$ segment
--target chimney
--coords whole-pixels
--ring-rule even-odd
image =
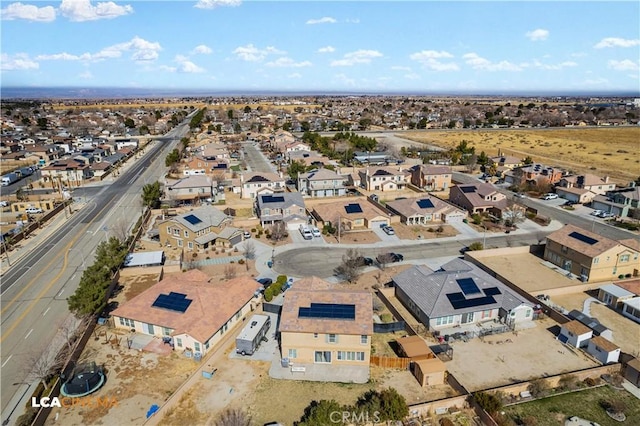
[[[604,176],[603,180],[605,184],[606,183],[609,183],[609,176]]]

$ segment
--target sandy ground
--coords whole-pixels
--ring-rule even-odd
[[[369,230],[365,230],[361,231],[354,231],[341,233],[339,240],[341,244],[372,244],[380,241],[380,239],[373,231]],[[337,234],[334,236],[324,236],[325,242],[332,244],[338,244],[338,238]]]
[[[602,304],[596,303],[590,304],[591,316],[596,318],[613,332],[613,342],[620,347],[622,351],[631,354],[640,355],[640,324],[637,323],[623,316],[619,313]],[[552,297],[552,302],[561,306],[568,310],[575,309],[582,311],[583,307],[583,302],[590,296],[585,293],[572,294]]]
[[[535,321],[536,327],[518,331],[517,334],[509,333],[485,337],[484,342],[479,339],[473,339],[467,342],[457,341],[453,343],[453,360],[446,362],[447,368],[461,384],[471,391],[503,385],[541,376],[549,376],[601,365],[579,351],[571,351],[558,341],[549,329],[556,326],[555,322],[547,318],[540,321]]]
[[[394,230],[396,235],[402,240],[431,239],[436,239],[442,237],[448,237],[457,235],[458,233],[456,229],[449,225],[443,224],[435,224],[431,226],[410,226],[400,223],[398,223],[393,225]],[[438,228],[442,230],[442,232],[437,232]]]

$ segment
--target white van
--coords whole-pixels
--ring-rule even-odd
[[[309,228],[305,226],[302,225],[301,224],[299,229],[301,234],[305,240],[309,240],[313,239],[313,235]]]

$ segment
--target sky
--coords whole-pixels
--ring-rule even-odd
[[[279,1],[207,0],[102,2],[93,0],[32,1],[16,2],[1,0],[1,87],[104,87],[186,89],[221,91],[262,91],[415,93],[621,92],[640,93],[640,1],[536,1],[532,2],[512,1]]]

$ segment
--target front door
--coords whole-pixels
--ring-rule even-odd
[[[461,319],[461,323],[464,324],[470,323],[474,321],[474,314],[473,312],[469,312],[471,313],[462,314]]]

